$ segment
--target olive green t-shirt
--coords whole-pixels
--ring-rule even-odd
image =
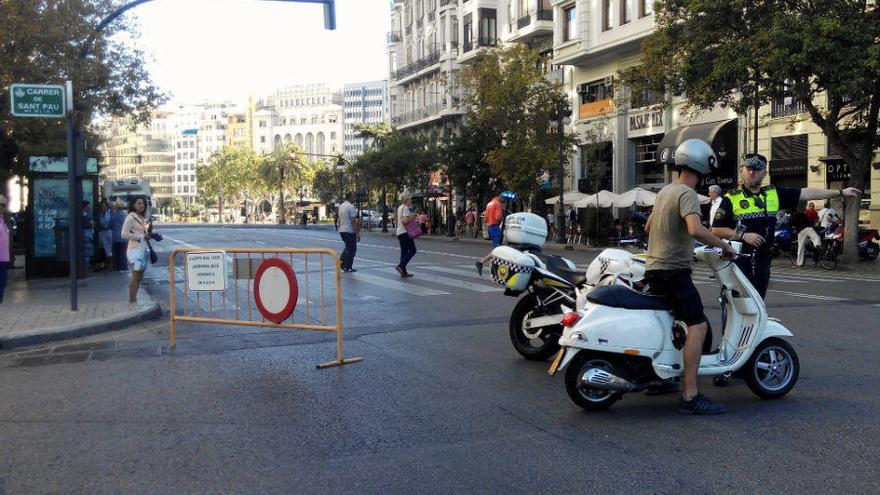
[[[700,215],[700,206],[698,194],[687,185],[675,182],[667,185],[658,193],[651,217],[646,266],[646,270],[664,270],[691,269],[694,244],[694,238],[689,234],[685,217],[690,214]]]

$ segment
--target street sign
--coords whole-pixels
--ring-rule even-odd
[[[63,118],[65,114],[65,91],[63,86],[55,85],[14,84],[10,86],[11,110],[13,116],[22,117],[57,118]]]
[[[225,254],[223,251],[202,251],[198,252],[187,252],[186,259],[187,290],[192,291],[205,291],[209,292],[222,291],[226,290],[226,279],[227,281]]]
[[[298,298],[298,285],[296,276],[290,264],[280,258],[269,258],[262,262],[257,271],[254,278],[254,296],[257,309],[266,319],[274,323],[279,324],[289,317],[293,312]]]

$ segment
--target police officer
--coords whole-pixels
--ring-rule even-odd
[[[778,211],[787,209],[796,210],[798,202],[839,197],[857,197],[859,191],[853,187],[841,190],[831,190],[812,188],[802,188],[777,187],[770,185],[761,186],[766,173],[767,159],[761,154],[747,154],[741,166],[742,189],[730,191],[726,194],[712,220],[712,232],[720,237],[744,242],[743,253],[754,253],[753,257],[740,257],[735,262],[764,299],[768,288],[770,273],[770,248],[774,239]],[[737,226],[743,227],[737,232]]]

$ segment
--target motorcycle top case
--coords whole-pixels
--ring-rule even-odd
[[[531,273],[535,266],[534,258],[518,250],[508,246],[500,246],[492,250],[491,271],[492,278],[495,282],[514,291],[520,292],[526,290],[530,281]]]
[[[541,217],[533,213],[522,212],[509,215],[505,218],[504,225],[504,239],[508,244],[526,246],[540,248],[544,245],[547,235],[547,222]]]

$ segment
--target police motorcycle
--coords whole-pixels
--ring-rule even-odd
[[[540,216],[530,213],[517,213],[506,216],[504,223],[504,237],[507,244],[493,249],[490,270],[493,281],[505,287],[505,296],[522,297],[512,311],[509,322],[509,335],[515,350],[528,360],[545,360],[559,351],[558,339],[562,334],[563,307],[575,307],[577,291],[588,291],[599,285],[614,283],[639,283],[644,276],[644,261],[635,257],[628,251],[610,248],[603,251],[589,266],[586,272],[579,271],[571,260],[541,252],[547,233],[546,222]]]
[[[565,367],[565,386],[570,399],[585,410],[599,410],[607,408],[619,400],[624,394],[642,391],[653,385],[683,376],[683,350],[687,329],[683,322],[675,321],[662,297],[646,294],[620,284],[600,287],[578,294],[580,310],[566,313],[561,322],[564,328],[559,344],[561,348],[548,371],[552,375]],[[712,270],[721,288],[723,308],[726,312],[722,341],[717,350],[703,354],[698,373],[704,376],[715,376],[730,372],[745,379],[752,392],[762,398],[779,398],[791,391],[799,376],[799,360],[794,348],[782,338],[794,336],[778,319],[768,317],[763,299],[731,259],[723,258],[719,249],[705,246],[695,248],[694,257]],[[734,241],[731,246],[739,253],[742,244]]]

